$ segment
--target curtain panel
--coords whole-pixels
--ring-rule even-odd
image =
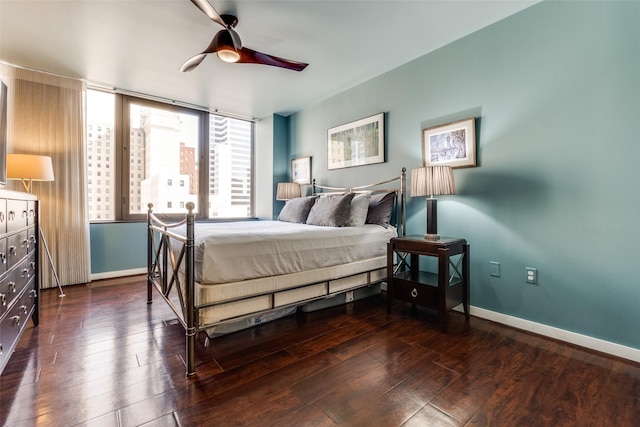
[[[88,283],[90,279],[90,258],[89,225],[87,207],[85,137],[85,100],[86,84],[82,81],[16,67],[4,65],[9,87],[8,106],[8,153],[16,153],[46,155],[52,158],[55,182],[33,182],[32,191],[40,201],[40,225],[46,239],[61,285]],[[57,287],[46,253],[41,244],[40,259],[42,288]],[[24,191],[20,181],[8,181],[7,186],[13,190]]]

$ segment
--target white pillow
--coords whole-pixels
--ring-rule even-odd
[[[349,226],[363,226],[365,223],[367,217],[371,195],[371,192],[365,192],[363,193],[357,193],[354,197],[351,202],[351,206],[350,217],[346,225]]]

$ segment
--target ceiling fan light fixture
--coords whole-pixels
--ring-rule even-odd
[[[226,62],[232,63],[236,62],[240,59],[240,55],[238,51],[234,47],[232,38],[230,34],[227,30],[220,30],[215,36],[213,42],[214,47],[215,51],[220,59]]]
[[[225,48],[221,49],[216,52],[219,58],[224,61],[226,62],[233,63],[237,62],[240,58],[240,54],[238,52],[231,48]]]

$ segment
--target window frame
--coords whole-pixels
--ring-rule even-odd
[[[248,220],[255,217],[255,121],[245,119],[236,119],[248,122],[250,126],[250,162],[251,172],[250,179],[249,212],[248,216],[236,217],[209,217],[210,175],[210,124],[211,116],[217,116],[235,119],[224,115],[186,106],[120,93],[114,93],[115,99],[114,135],[116,143],[111,145],[113,150],[114,192],[111,202],[114,206],[115,219],[91,219],[89,223],[130,222],[138,222],[146,220],[147,214],[147,207],[141,207],[142,213],[131,213],[129,200],[130,190],[130,173],[137,173],[132,168],[138,165],[131,165],[130,146],[130,104],[136,104],[178,113],[184,113],[195,116],[199,119],[197,144],[198,156],[198,190],[197,199],[199,208],[196,214],[196,219],[210,221]],[[178,214],[160,213],[159,217],[169,220],[178,220],[184,218],[184,214]],[[88,88],[92,90],[100,91],[100,89]]]

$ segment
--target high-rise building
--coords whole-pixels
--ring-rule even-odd
[[[115,179],[113,167],[113,158],[115,146],[115,139],[112,125],[105,123],[93,123],[87,125],[87,160],[89,215],[90,219],[105,220],[111,220],[115,217],[114,213],[115,201],[113,198],[115,194]]]
[[[189,148],[181,139],[183,121],[180,114],[158,109],[141,109],[140,119],[144,137],[144,169],[145,173],[141,182],[141,195],[142,205],[146,207],[148,203],[153,203],[155,211],[165,213],[185,213],[186,202],[192,202],[197,205],[197,191],[191,191],[195,188],[191,183],[190,177],[197,177],[195,157],[195,146]],[[190,157],[188,165],[182,162],[183,157]],[[195,140],[190,142],[195,145]]]
[[[209,183],[210,199],[209,214],[213,217],[228,217],[247,216],[251,215],[251,185],[252,149],[251,122],[215,115],[210,115]]]

